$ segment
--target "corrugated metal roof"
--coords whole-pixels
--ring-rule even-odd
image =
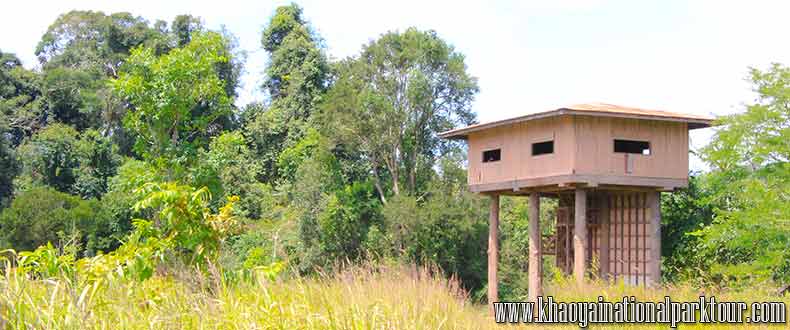
[[[451,139],[465,139],[469,133],[506,125],[518,123],[548,117],[566,115],[577,115],[598,116],[665,121],[684,122],[689,124],[689,129],[694,129],[708,127],[712,125],[713,117],[679,113],[657,110],[652,110],[622,106],[604,103],[588,103],[586,104],[578,104],[560,108],[492,122],[477,124],[440,133],[440,137]]]

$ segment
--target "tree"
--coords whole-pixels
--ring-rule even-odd
[[[486,259],[485,255],[486,235],[487,230],[484,211],[484,200],[474,196],[462,186],[449,185],[437,179],[429,188],[427,196],[419,200],[413,196],[403,194],[395,196],[385,205],[382,211],[384,218],[384,231],[391,240],[395,254],[407,262],[429,265],[437,265],[448,275],[457,275],[467,290],[474,291],[484,284]]]
[[[134,110],[129,112],[124,119],[125,126],[137,135],[136,151],[149,160],[166,160],[169,165],[183,164],[196,154],[197,148],[207,144],[206,128],[216,119],[230,112],[231,99],[225,92],[225,83],[217,74],[214,67],[228,61],[228,56],[222,36],[211,31],[193,36],[192,41],[183,48],[176,49],[158,58],[152,48],[138,48],[133,51],[118,79],[113,80],[113,87],[134,106]]]
[[[370,227],[381,222],[380,209],[379,203],[373,195],[373,190],[370,184],[358,182],[334,193],[328,197],[325,208],[317,218],[319,244],[324,260],[331,262],[338,261],[357,261],[364,255],[362,248]]]
[[[293,3],[292,5],[279,7],[262,34],[262,46],[270,54],[270,60],[265,71],[265,80],[262,87],[271,100],[268,109],[257,114],[247,127],[256,150],[263,162],[264,174],[268,180],[279,179],[277,160],[283,149],[297,143],[311,125],[310,120],[327,88],[330,70],[326,56],[320,46],[320,39],[310,28],[302,16],[302,9]]]
[[[128,109],[128,104],[114,93],[106,80],[118,78],[122,67],[133,49],[139,47],[150,48],[157,57],[188,44],[194,34],[207,32],[199,18],[187,15],[180,15],[175,18],[170,30],[165,22],[157,21],[152,25],[144,18],[127,13],[106,14],[102,12],[86,11],[71,11],[59,17],[48,29],[39,43],[36,52],[42,65],[42,85],[43,97],[49,121],[58,121],[73,125],[79,129],[92,128],[99,129],[103,135],[112,137],[123,154],[130,154],[133,137],[123,129],[121,121]],[[215,69],[225,84],[226,95],[234,97],[241,70],[241,55],[231,34],[222,29],[228,62],[217,64]],[[216,120],[215,126],[225,129],[233,126],[232,117],[224,116]]]
[[[135,204],[134,209],[138,211],[149,209],[155,211],[154,219],[140,221],[147,223],[155,229],[152,236],[161,239],[171,241],[188,262],[194,264],[202,264],[208,261],[215,260],[220,246],[227,236],[233,233],[236,225],[236,219],[233,212],[234,203],[238,200],[237,196],[228,197],[226,204],[216,213],[212,213],[208,206],[211,197],[207,188],[196,189],[192,187],[178,184],[172,183],[150,183],[141,188],[145,197]]]
[[[197,18],[190,15],[179,15],[174,18],[172,25],[172,32],[177,47],[185,47],[192,39],[192,35],[196,32],[200,32],[204,31],[203,23]]]
[[[97,130],[86,130],[80,134],[80,137],[75,146],[79,167],[76,173],[76,177],[75,184],[72,191],[84,198],[99,198],[107,192],[108,188],[109,179],[116,175],[117,169],[121,163],[121,158],[118,153],[118,149],[109,138],[102,136]]]
[[[118,142],[123,144],[126,137],[120,129],[120,121],[126,109],[122,101],[113,95],[107,83],[107,79],[117,77],[121,66],[133,48],[145,44],[163,51],[169,49],[166,35],[150,26],[144,18],[127,13],[116,13],[108,15],[99,11],[71,11],[58,17],[49,27],[37,45],[36,54],[42,66],[43,94],[50,122],[54,120],[73,125],[79,129],[90,128],[100,129],[107,135],[113,135]]]
[[[700,229],[711,224],[714,217],[714,205],[710,197],[714,193],[708,183],[710,175],[691,173],[688,187],[669,194],[663,194],[661,202],[662,233],[662,254],[665,258],[662,263],[662,277],[672,282],[699,278],[706,275],[699,273],[701,269],[697,267],[700,261],[697,249],[700,243],[700,235],[689,235]]]
[[[39,186],[19,193],[8,208],[4,209],[0,215],[0,247],[21,250],[31,250],[50,242],[62,247],[68,242],[78,246],[83,244],[82,236],[87,234],[91,222],[94,217],[94,210],[99,207],[96,202],[83,200],[79,197],[56,191],[52,188]]]
[[[57,123],[46,127],[38,132],[18,148],[23,163],[22,174],[34,182],[50,186],[62,192],[77,194],[85,198],[98,198],[107,191],[108,179],[116,174],[116,170],[120,163],[120,157],[117,153],[117,149],[108,138],[101,136],[96,130],[88,130],[80,134],[72,127],[67,125]]]
[[[23,174],[36,182],[50,186],[61,192],[70,192],[76,180],[76,170],[79,165],[76,148],[79,133],[72,127],[62,124],[53,124],[41,130],[18,148],[23,164]]]
[[[345,60],[338,67],[338,77],[324,104],[328,118],[334,118],[332,130],[336,138],[359,149],[369,161],[369,168],[381,196],[385,196],[382,178],[389,177],[392,194],[399,195],[404,181],[408,192],[415,192],[418,187],[418,176],[424,172],[429,172],[437,157],[448,144],[437,137],[437,133],[464,124],[471,124],[474,120],[471,103],[478,89],[476,79],[467,73],[463,55],[457,52],[433,31],[422,31],[411,28],[402,33],[389,32],[366,46],[358,57]]]
[[[325,55],[319,47],[319,39],[311,30],[302,17],[302,9],[297,5],[293,5],[278,7],[268,27],[263,32],[262,42],[263,48],[272,56],[266,70],[266,79],[264,83],[264,88],[272,99],[272,107],[283,110],[287,119],[306,119],[314,109],[321,96],[325,90],[329,71],[328,63]]]
[[[711,200],[717,207],[713,223],[694,233],[701,237],[700,250],[714,280],[728,282],[747,283],[743,280],[764,280],[770,278],[780,283],[788,283],[790,279],[790,228],[790,173],[790,81],[790,68],[775,64],[765,71],[751,69],[751,80],[758,98],[754,104],[748,105],[745,112],[720,118],[720,126],[709,145],[702,150],[702,157],[713,169],[709,178],[714,190]]]
[[[5,205],[6,199],[10,197],[13,193],[13,181],[18,173],[19,167],[14,150],[9,145],[4,137],[0,137],[0,210]],[[4,129],[0,126],[0,134],[3,134]]]
[[[0,52],[0,125],[2,129],[3,136],[11,147],[15,147],[21,143],[23,139],[42,127],[47,122],[43,110],[39,75],[23,67],[21,62],[14,54]]]
[[[248,147],[242,134],[238,131],[224,133],[212,139],[208,150],[201,152],[199,165],[195,167],[195,182],[199,187],[204,185],[210,188],[213,194],[220,198],[215,198],[215,202],[223,201],[230,196],[239,196],[238,210],[240,214],[253,219],[259,219],[263,213],[267,211],[265,192],[271,188],[257,180],[260,170],[259,163],[255,160],[254,155]]]

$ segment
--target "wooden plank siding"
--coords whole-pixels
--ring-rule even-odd
[[[596,184],[600,182],[618,185],[639,185],[646,182],[659,185],[666,182],[668,188],[683,186],[688,178],[688,123],[680,122],[593,116],[567,115],[536,119],[469,133],[468,183],[473,191],[479,192],[526,188],[542,183],[544,178],[567,178],[571,180],[586,180]],[[650,142],[650,155],[614,153],[614,139],[624,139]],[[554,140],[554,150],[552,154],[532,156],[532,143]],[[501,160],[494,162],[483,162],[482,152],[494,149],[501,149]],[[633,169],[628,174],[626,170],[626,156],[632,158]]]
[[[568,174],[572,171],[572,156],[575,144],[572,123],[570,117],[551,117],[533,121],[525,122],[478,132],[471,135],[469,139],[469,160],[468,183],[472,185],[492,183],[511,182],[516,180]],[[531,151],[532,143],[554,140],[554,153],[545,155],[532,156]],[[494,149],[501,149],[501,160],[497,162],[482,162],[482,152]]]
[[[616,175],[661,178],[675,178],[680,179],[687,178],[688,172],[688,131],[686,123],[651,121],[623,118],[576,116],[575,121],[575,129],[577,138],[576,149],[576,156],[577,160],[574,164],[575,174]],[[650,143],[651,155],[644,155],[615,153],[613,147],[613,139],[620,139],[646,141]],[[626,173],[626,155],[633,158],[633,173]]]
[[[609,192],[605,194],[595,192],[588,194],[587,227],[588,236],[586,262],[589,266],[595,258],[600,264],[601,258],[603,235],[608,234],[609,258],[608,269],[605,278],[615,281],[621,281],[633,285],[646,285],[649,280],[651,266],[654,262],[651,245],[652,237],[649,233],[650,221],[648,217],[650,212],[646,193],[636,192]],[[575,249],[571,238],[575,227],[573,220],[575,216],[573,195],[569,193],[559,194],[559,204],[557,209],[555,262],[557,267],[567,275],[572,274]],[[608,230],[602,230],[601,226],[607,223],[608,219]]]

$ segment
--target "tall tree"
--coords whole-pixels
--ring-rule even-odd
[[[788,283],[790,279],[790,189],[790,68],[775,63],[767,70],[752,69],[750,77],[758,97],[755,103],[748,105],[745,112],[720,118],[720,126],[709,145],[702,150],[703,159],[709,163],[713,170],[708,177],[717,192],[710,198],[717,206],[714,222],[694,235],[702,235],[701,251],[704,255],[703,259],[711,269],[712,277],[742,280],[772,278],[780,283]]]
[[[198,148],[207,144],[206,129],[215,119],[229,113],[232,99],[225,92],[225,82],[220,78],[215,69],[217,65],[228,62],[228,56],[222,36],[213,32],[194,34],[191,41],[185,47],[172,50],[168,54],[158,57],[152,48],[138,48],[132,51],[125,68],[113,83],[116,90],[134,106],[134,110],[129,112],[124,119],[125,126],[137,134],[136,151],[147,158],[167,160],[169,165],[182,163],[195,155]]]
[[[340,140],[355,146],[366,156],[370,163],[370,169],[381,195],[385,196],[382,178],[389,178],[393,194],[400,195],[404,182],[407,192],[414,192],[418,187],[418,177],[421,173],[430,171],[437,157],[447,145],[437,137],[437,133],[464,124],[469,124],[476,120],[470,106],[478,89],[476,78],[467,73],[463,55],[457,52],[433,31],[421,31],[411,27],[403,32],[390,32],[367,45],[358,57],[345,60],[338,67],[338,77],[325,102],[328,118],[333,118],[336,125],[332,131]]]
[[[29,136],[44,125],[46,118],[43,112],[39,75],[23,67],[21,62],[13,53],[4,53],[0,50],[0,130],[8,145],[14,147],[21,143],[24,138]]]
[[[157,56],[168,53],[173,49],[183,47],[191,41],[193,34],[207,32],[199,18],[188,15],[176,16],[169,29],[165,22],[157,21],[152,25],[144,18],[127,13],[106,14],[102,12],[86,11],[72,11],[59,17],[49,28],[39,43],[36,52],[43,69],[42,89],[50,121],[54,120],[74,125],[79,129],[98,128],[104,135],[111,136],[126,152],[133,139],[123,130],[121,122],[129,106],[113,92],[106,80],[117,78],[124,63],[134,47],[148,47]],[[225,92],[230,97],[235,96],[241,71],[243,55],[238,51],[233,36],[223,29],[225,51],[229,60],[219,64],[215,69],[225,83]],[[226,129],[233,125],[230,115],[218,119],[211,128]]]
[[[270,54],[270,60],[265,72],[266,77],[262,87],[270,99],[269,109],[258,113],[248,125],[249,137],[263,162],[265,180],[273,180],[279,177],[276,164],[280,153],[286,147],[296,144],[306,132],[311,117],[326,90],[330,69],[326,56],[320,45],[320,39],[311,29],[302,16],[302,9],[294,4],[279,7],[262,34],[262,46]]]
[[[13,181],[17,174],[19,167],[14,150],[11,147],[6,134],[7,129],[4,122],[0,121],[0,210],[4,206],[6,199],[12,195],[13,191]]]
[[[166,28],[161,30],[150,26],[144,18],[127,13],[106,14],[99,11],[75,11],[62,14],[49,27],[37,45],[36,54],[42,66],[42,89],[48,122],[57,121],[73,125],[79,129],[92,128],[100,129],[104,135],[112,136],[113,140],[121,146],[124,152],[129,152],[131,139],[121,127],[121,120],[127,109],[123,101],[113,94],[107,83],[107,79],[117,77],[119,69],[133,48],[144,44],[157,49],[158,52],[165,52],[171,48]]]

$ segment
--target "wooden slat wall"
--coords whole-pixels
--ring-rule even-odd
[[[616,193],[611,195],[608,200],[609,205],[610,229],[610,259],[609,266],[611,279],[637,285],[645,285],[647,278],[647,263],[652,252],[649,243],[652,238],[648,232],[649,222],[648,218],[647,193]]]
[[[685,123],[588,116],[561,116],[546,118],[503,126],[472,133],[468,137],[469,152],[468,157],[468,184],[494,183],[567,174],[647,177],[656,178],[671,178],[686,179],[688,172],[688,131]],[[626,173],[626,154],[612,152],[614,138],[645,140],[651,143],[651,155],[629,155],[633,160],[633,172]],[[554,154],[531,156],[531,144],[554,139]],[[498,162],[482,163],[482,151],[498,148],[502,150],[502,159]]]
[[[571,174],[575,145],[574,132],[570,115],[563,117],[552,117],[495,128],[470,134],[468,141],[469,146],[468,161],[468,184],[475,184],[501,182],[550,176]],[[532,156],[531,149],[533,143],[547,141],[554,140],[554,154]],[[497,162],[482,163],[482,151],[501,148],[501,160]]]
[[[679,178],[686,178],[688,173],[688,135],[687,124],[683,123],[653,121],[619,118],[576,116],[575,121],[575,127],[577,139],[576,154],[577,159],[574,165],[577,174],[617,175],[630,176]],[[613,139],[627,139],[649,141],[651,146],[651,155],[628,155],[632,160],[633,168],[631,173],[626,173],[626,154],[613,152]]]
[[[650,214],[647,202],[647,194],[639,192],[609,192],[605,200],[601,195],[589,194],[588,203],[588,265],[599,256],[601,236],[600,226],[603,222],[603,217],[609,217],[610,226],[609,231],[609,263],[610,279],[634,285],[645,285],[648,277],[648,264],[651,255],[648,214]],[[560,194],[560,198],[557,213],[556,242],[556,266],[568,275],[572,271],[574,255],[572,237],[573,229],[573,197],[566,194]],[[601,214],[602,203],[608,203],[608,214]]]

